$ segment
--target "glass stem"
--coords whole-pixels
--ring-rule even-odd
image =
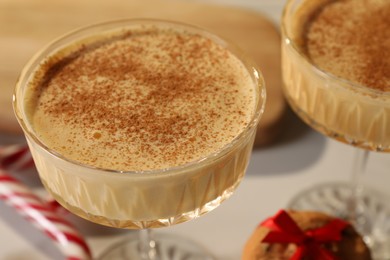
[[[154,239],[153,238],[152,230],[148,229],[143,229],[139,231],[139,243],[140,241],[139,248],[140,252],[141,260],[159,260],[158,255],[157,257],[156,243]]]
[[[368,225],[367,220],[364,216],[364,205],[362,195],[363,191],[363,187],[361,182],[361,178],[366,170],[367,163],[369,156],[369,151],[361,149],[355,149],[356,151],[354,162],[352,169],[351,191],[351,195],[350,200],[348,204],[348,220],[353,223],[360,233],[365,234],[369,229]]]

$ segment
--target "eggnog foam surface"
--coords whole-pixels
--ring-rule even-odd
[[[67,158],[85,164],[101,168],[125,171],[141,171],[165,168],[180,165],[200,159],[217,151],[237,137],[250,122],[255,109],[255,83],[241,62],[224,47],[201,35],[172,29],[144,26],[83,42],[79,42],[57,53],[42,63],[31,84],[27,102],[29,109],[28,116],[39,139],[50,148]]]
[[[305,29],[302,34],[304,51],[314,63],[320,68],[335,75],[352,81],[368,87],[382,91],[390,91],[390,0],[344,0],[330,1],[318,0],[317,2],[312,1],[302,8],[302,17],[309,17],[303,26]],[[316,2],[318,3],[315,11],[311,10]]]

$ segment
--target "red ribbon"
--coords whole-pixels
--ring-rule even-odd
[[[306,256],[311,259],[326,260],[333,260],[337,259],[332,253],[324,248],[322,244],[329,242],[336,242],[341,240],[341,231],[350,224],[340,219],[334,219],[322,227],[305,231],[302,231],[294,221],[284,210],[280,210],[275,216],[264,221],[261,225],[270,229],[271,230],[262,242],[273,243],[292,243],[296,244],[298,248],[294,254],[290,259],[293,260],[299,260]]]

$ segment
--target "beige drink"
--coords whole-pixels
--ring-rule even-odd
[[[285,13],[283,31],[287,40],[282,43],[284,85],[287,98],[291,105],[304,120],[318,130],[339,140],[371,150],[390,151],[390,19],[390,2],[386,0],[345,0],[339,1],[319,0],[302,1],[289,11]]]
[[[116,227],[137,228],[166,226],[186,221],[203,214],[216,207],[233,192],[244,175],[251,151],[255,129],[263,104],[259,96],[265,90],[250,66],[239,59],[223,41],[198,29],[175,24],[152,22],[134,23],[130,22],[104,28],[97,32],[94,28],[78,33],[64,43],[54,44],[52,49],[41,55],[42,60],[30,71],[31,75],[19,84],[27,86],[22,90],[16,89],[16,97],[23,100],[15,103],[17,114],[25,129],[40,176],[45,186],[58,201],[73,212],[95,222]]]

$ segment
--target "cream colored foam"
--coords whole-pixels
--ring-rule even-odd
[[[324,6],[315,16],[312,20],[306,21],[307,31],[304,32],[304,48],[313,63],[325,71],[371,88],[386,91],[390,91],[390,4],[388,0],[346,0],[342,1],[334,1]]]
[[[125,80],[114,80],[100,74],[88,80],[86,75],[74,78],[70,86],[67,77],[53,77],[47,88],[41,88],[40,79],[50,66],[75,47],[61,51],[61,55],[47,61],[36,74],[25,104],[33,128],[43,142],[66,157],[94,166],[124,170],[144,170],[167,167],[195,160],[215,152],[235,138],[248,124],[253,117],[259,91],[240,61],[223,47],[208,43],[210,54],[218,59],[207,57],[202,64],[194,63],[183,71],[200,81],[216,76],[215,81],[208,80],[201,92],[198,85],[192,87],[195,91],[186,92],[176,91],[175,95],[170,95],[169,89],[162,93],[170,102],[155,99],[152,106],[141,102],[142,97],[157,89],[144,84],[128,86],[133,82],[138,82],[130,77]],[[124,228],[140,228],[168,226],[190,220],[210,211],[231,195],[244,176],[251,152],[257,124],[252,124],[235,144],[228,147],[222,155],[209,158],[193,165],[169,171],[120,173],[85,167],[58,158],[28,137],[29,144],[41,179],[48,191],[65,207],[74,213],[87,219],[105,225]],[[147,140],[155,137],[147,134],[136,136],[133,131],[115,127],[106,126],[102,123],[123,123],[123,112],[119,109],[133,105],[135,112],[146,112],[145,108],[151,108],[158,116],[147,121],[144,126],[156,127],[154,133],[158,133],[160,124],[171,122],[170,129],[160,128],[169,133],[176,133],[172,143],[160,136],[155,141]],[[164,68],[176,73],[180,71],[163,50],[152,49],[152,54],[140,56],[140,61],[147,64],[146,68],[154,75],[163,69],[150,60],[154,53],[164,57]],[[83,121],[81,114],[71,115],[75,110],[70,102],[48,108],[41,104],[58,104],[71,97],[78,102],[86,101],[88,105],[79,111],[87,113]],[[158,43],[169,45],[177,41],[176,34],[168,33],[162,43],[160,36],[147,40],[139,38],[154,46]],[[113,88],[98,99],[89,88],[95,84],[112,84]],[[115,120],[114,116],[99,120],[103,112],[117,111],[122,119]],[[108,46],[86,53],[85,60],[99,52],[103,56]],[[141,140],[151,144],[152,149],[140,150]],[[183,119],[179,122],[167,120],[173,115],[181,115]],[[182,124],[191,123],[187,129],[174,129],[175,124]],[[129,40],[112,42],[127,47],[132,44]],[[156,87],[169,86],[160,81],[168,78],[159,76]],[[112,55],[123,49],[118,46],[107,54]],[[77,72],[84,72],[86,68],[74,65]],[[115,102],[119,96],[125,98],[120,102]],[[177,53],[187,53],[179,47]],[[74,93],[90,91],[88,95]],[[182,60],[184,66],[192,61]],[[206,40],[199,38],[198,44]],[[93,61],[92,68],[99,63]],[[125,129],[134,125],[123,125]],[[176,84],[180,78],[171,83]],[[181,85],[175,85],[180,90]],[[39,97],[35,93],[42,93]]]
[[[386,84],[379,89],[377,85],[363,86],[348,81],[338,80],[331,76],[319,73],[312,63],[324,71],[352,81],[359,77],[359,67],[366,62],[358,63],[360,55],[352,56],[354,46],[346,46],[342,50],[342,61],[333,58],[334,52],[321,53],[317,46],[312,46],[309,51],[305,45],[304,32],[303,27],[312,16],[311,14],[328,3],[335,5],[348,5],[353,3],[358,5],[358,10],[354,11],[349,5],[349,11],[345,17],[348,23],[354,21],[348,17],[361,11],[361,5],[365,3],[370,6],[383,5],[388,7],[390,3],[386,1],[356,1],[323,1],[302,1],[296,12],[289,13],[283,18],[283,23],[290,39],[294,41],[294,47],[289,40],[283,42],[282,47],[284,88],[288,100],[292,106],[305,121],[316,129],[341,141],[372,150],[390,151],[390,145],[390,93]],[[323,38],[323,42],[329,39],[330,43],[322,43],[332,45],[334,39],[343,35],[332,32],[330,38]],[[388,80],[385,74],[382,83]],[[382,8],[388,12],[389,8]],[[315,34],[309,37],[318,37]],[[375,44],[374,40],[369,44]],[[375,32],[380,36],[380,32]]]
[[[32,94],[32,104],[31,122],[36,133],[47,146],[68,158],[85,164],[108,169],[137,171],[166,168],[197,160],[219,150],[242,132],[252,118],[255,108],[255,84],[241,62],[233,55],[222,47],[203,37],[186,33],[180,34],[173,30],[157,31],[153,27],[144,30],[140,29],[124,39],[109,40],[97,48],[86,47],[87,51],[65,66],[61,66],[60,72],[50,76],[50,82],[40,87],[41,81],[37,79],[33,88],[39,95],[39,100],[33,100],[38,95]],[[52,57],[49,63],[62,57]],[[181,41],[187,42],[184,46]]]

